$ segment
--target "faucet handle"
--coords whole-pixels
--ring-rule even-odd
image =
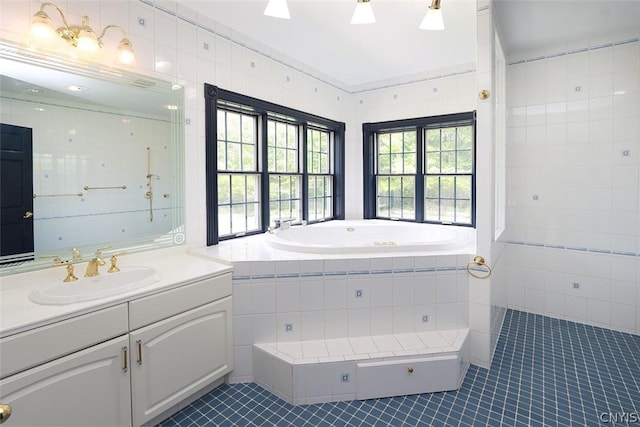
[[[48,259],[53,259],[53,265],[56,266],[64,265],[65,264],[62,260],[60,256],[56,255],[43,255],[39,258]]]
[[[82,259],[82,255],[80,251],[76,248],[75,248],[70,249],[70,250],[72,254],[72,260],[75,262],[81,261]]]
[[[123,251],[112,255],[110,259],[111,266],[108,270],[108,274],[109,273],[119,272],[120,270],[117,266],[117,257],[127,253]]]
[[[104,246],[106,247],[101,247],[96,249],[95,254],[96,257],[99,258],[102,256],[102,252],[105,250],[109,249],[113,246]]]

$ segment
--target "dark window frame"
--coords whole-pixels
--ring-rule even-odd
[[[220,241],[241,236],[225,236],[221,239],[218,233],[218,211],[217,124],[217,109],[220,104],[226,109],[262,117],[258,122],[258,159],[259,165],[257,173],[260,175],[261,229],[245,235],[263,233],[267,231],[269,224],[269,175],[278,174],[277,172],[269,172],[268,165],[266,136],[267,132],[267,119],[287,121],[300,127],[300,134],[302,154],[300,173],[302,177],[302,216],[305,221],[308,217],[308,180],[306,151],[308,127],[324,129],[333,132],[333,211],[332,219],[345,219],[345,124],[340,122],[230,91],[205,83],[204,87],[205,103],[206,210],[207,228],[206,232],[207,246],[214,245]]]
[[[476,111],[466,112],[426,117],[371,123],[363,123],[363,218],[368,219],[383,219],[412,222],[476,227]],[[424,181],[427,174],[424,156],[426,143],[424,140],[426,129],[456,126],[467,126],[472,125],[472,160],[473,164],[471,176],[471,223],[454,223],[439,221],[425,221],[425,186]],[[415,180],[415,219],[397,219],[377,216],[376,204],[377,200],[376,178],[381,175],[376,173],[376,134],[384,132],[406,131],[411,129],[416,131],[417,152]]]

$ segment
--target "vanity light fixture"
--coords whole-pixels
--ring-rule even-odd
[[[432,0],[432,4],[429,6],[428,10],[419,26],[420,29],[426,30],[437,31],[444,30],[444,23],[441,10],[441,0]]]
[[[376,21],[370,2],[370,0],[357,0],[357,4],[351,19],[351,24],[368,24],[375,23]]]
[[[290,19],[290,15],[287,3],[287,0],[269,0],[269,1],[264,11],[264,15],[284,19]]]
[[[44,2],[41,6],[39,11],[34,14],[30,31],[30,35],[35,39],[44,41],[53,38],[54,34],[66,41],[69,44],[80,51],[88,53],[97,52],[103,45],[102,40],[108,30],[113,29],[121,30],[123,36],[119,43],[117,51],[117,58],[120,63],[127,65],[134,64],[135,58],[132,43],[126,36],[125,30],[121,27],[117,25],[109,25],[104,28],[99,37],[89,25],[89,16],[83,16],[81,25],[69,25],[64,14],[59,7],[54,4],[49,2]],[[55,29],[51,19],[45,11],[46,6],[55,9],[60,15],[63,25]]]

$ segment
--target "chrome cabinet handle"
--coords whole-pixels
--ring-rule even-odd
[[[11,406],[8,404],[0,404],[0,424],[4,423],[7,419],[11,416],[12,410]]]

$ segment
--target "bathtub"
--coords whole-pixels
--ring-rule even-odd
[[[293,226],[287,229],[278,229],[273,232],[265,233],[265,241],[269,247],[288,251],[321,254],[366,253],[417,252],[451,251],[465,247],[472,243],[474,229],[467,227],[462,227],[377,220],[348,220],[344,221],[334,221],[306,226]]]

